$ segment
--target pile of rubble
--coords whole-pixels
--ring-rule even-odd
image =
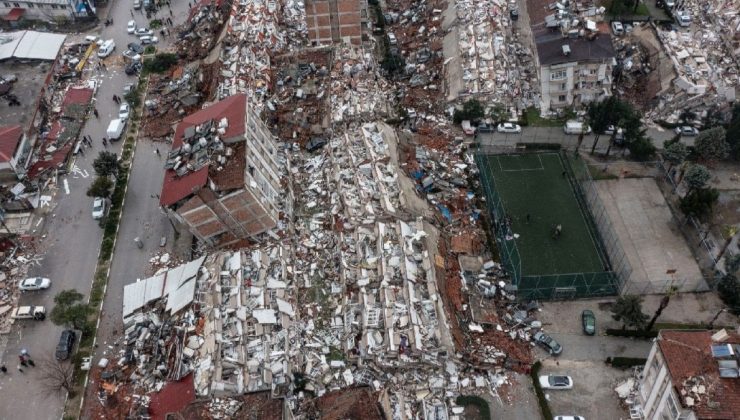
[[[178,41],[176,45],[176,52],[180,58],[189,61],[193,61],[205,58],[215,46],[224,24],[228,20],[230,5],[233,0],[225,0],[218,2],[196,1],[194,6],[191,8],[187,21],[178,28]]]
[[[163,139],[173,134],[172,126],[184,116],[196,110],[204,98],[208,97],[208,92],[205,88],[208,80],[207,76],[197,67],[185,67],[178,67],[173,71],[171,76],[154,75],[150,78],[145,106],[142,127],[143,135],[151,139]]]
[[[0,334],[8,334],[15,320],[11,316],[20,296],[19,283],[26,278],[28,270],[33,264],[40,264],[40,258],[37,254],[33,244],[25,243],[20,245],[4,238],[0,243],[2,263],[3,268],[0,272]]]

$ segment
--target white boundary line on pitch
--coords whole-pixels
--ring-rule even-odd
[[[579,203],[573,185],[570,185],[570,180],[568,182],[569,189],[577,206],[579,210],[578,214],[579,213],[586,229],[587,234],[591,240],[592,244],[593,245],[600,263],[603,264],[602,258],[599,254],[599,248],[596,243],[587,221],[584,214],[584,210]],[[558,153],[557,156],[560,165],[564,172],[565,170],[564,163],[562,158]],[[590,210],[587,207],[586,212]],[[586,206],[588,207],[588,203]]]
[[[538,171],[545,171],[544,166],[539,153],[538,152],[537,156],[540,163],[540,167],[538,168],[516,169],[503,169],[503,168],[500,161],[499,156],[496,156],[496,159],[499,165],[500,170],[503,172],[517,172]],[[518,157],[521,155],[516,155],[514,156]]]

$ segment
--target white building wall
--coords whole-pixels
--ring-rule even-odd
[[[49,20],[58,17],[72,18],[74,15],[76,0],[25,0],[21,1],[15,0],[11,1],[7,0],[0,0],[0,15],[5,15],[11,10],[15,8],[20,8],[25,9],[24,18],[43,20]]]

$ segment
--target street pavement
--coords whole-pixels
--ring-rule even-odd
[[[562,127],[522,127],[522,134],[490,133],[480,133],[477,138],[484,146],[507,147],[515,148],[518,143],[554,143],[562,144],[565,149],[575,149],[579,135],[564,134]],[[672,139],[675,135],[672,131],[657,127],[652,127],[647,129],[646,135],[652,139],[656,148],[662,149],[664,141]],[[595,139],[593,134],[585,135],[580,148],[581,152],[590,152]],[[601,135],[598,140],[596,151],[603,154],[608,146],[609,136]],[[684,137],[680,140],[688,146],[693,146],[695,137]],[[612,146],[611,153],[619,155],[622,149]]]
[[[115,24],[107,27],[101,24],[97,29],[81,35],[95,34],[104,39],[114,39],[116,47],[115,53],[105,60],[107,71],[96,70],[98,59],[94,54],[82,77],[96,79],[99,83],[94,103],[100,118],[90,115],[81,133],[92,138],[94,146],[83,148],[84,152],[74,157],[69,174],[60,176],[58,184],[46,193],[54,196],[53,205],[37,228],[37,242],[41,260],[29,268],[29,276],[51,277],[52,285],[49,290],[24,294],[20,299],[19,305],[44,305],[48,313],[53,307],[53,296],[64,289],[75,289],[88,296],[97,261],[103,231],[91,216],[92,198],[86,196],[86,191],[94,176],[92,162],[101,150],[120,152],[122,141],[104,146],[102,142],[109,121],[117,116],[119,106],[112,101],[113,94],[123,97],[122,89],[125,85],[136,81],[135,77],[125,75],[121,55],[128,43],[137,39],[126,31],[127,21],[131,19],[130,2],[112,2],[107,16],[113,18]],[[163,177],[163,161],[154,152],[155,146],[165,153],[169,145],[154,145],[147,141],[139,141],[129,181],[129,185],[99,333],[97,360],[107,348],[107,344],[119,331],[123,286],[144,276],[151,253],[159,250],[160,237],[167,236],[167,247],[173,243],[173,229],[160,209],[155,194],[159,194]],[[17,321],[8,336],[0,336],[0,355],[9,372],[0,376],[0,419],[59,419],[62,414],[65,397],[63,393],[50,393],[42,389],[43,374],[40,361],[52,358],[63,327],[54,325],[49,319],[42,321]],[[28,349],[38,367],[24,369],[23,373],[17,370],[19,352],[23,347]],[[178,0],[172,6],[174,22],[183,22],[187,13],[187,3],[183,0]],[[142,237],[145,246],[141,250],[134,245],[133,237]],[[136,22],[144,26],[147,20],[143,14],[135,12]],[[161,40],[159,48],[167,48],[171,36]]]

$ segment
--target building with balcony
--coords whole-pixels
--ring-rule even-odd
[[[640,418],[648,420],[727,420],[740,419],[740,379],[738,373],[738,363],[740,352],[740,335],[735,332],[720,331],[713,334],[712,331],[662,330],[653,345],[641,375],[637,395]]]
[[[74,18],[94,17],[96,14],[96,9],[93,1],[89,0],[25,0],[21,1],[13,0],[0,0],[0,15],[5,22],[12,26],[16,25],[18,21],[25,19],[34,20],[53,21],[59,18],[76,19]]]
[[[245,240],[256,240],[258,236],[276,227],[281,207],[279,198],[281,194],[281,167],[277,161],[278,146],[277,141],[250,107],[246,95],[238,94],[227,98],[186,117],[176,128],[171,150],[168,154],[165,166],[166,170],[160,197],[160,205],[165,208],[171,218],[185,225],[202,242],[214,247],[226,247],[236,245]]]

